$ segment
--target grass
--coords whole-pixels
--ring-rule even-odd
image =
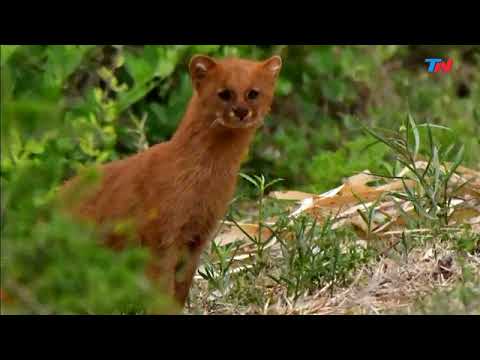
[[[478,220],[480,214],[479,179],[471,176],[467,181],[459,171],[463,158],[463,148],[456,144],[446,148],[438,147],[433,130],[447,131],[427,124],[419,126],[409,114],[399,132],[365,128],[374,141],[383,143],[393,155],[393,164],[385,174],[376,174],[377,182],[401,181],[403,187],[382,194],[370,202],[363,201],[361,194],[356,199],[357,211],[350,211],[352,219],[357,213],[365,225],[359,229],[353,221],[347,226],[338,226],[340,208],[323,217],[311,211],[292,218],[291,203],[270,198],[265,192],[277,181],[267,182],[263,176],[241,175],[256,191],[257,201],[244,212],[236,201],[227,219],[242,240],[222,244],[218,236],[204,258],[204,263],[194,284],[187,313],[201,314],[355,314],[480,313],[479,293],[480,285],[480,235]],[[396,214],[388,219],[389,228],[377,224],[377,217],[382,214],[382,204],[392,202]],[[255,225],[253,232],[234,217],[246,219]]]

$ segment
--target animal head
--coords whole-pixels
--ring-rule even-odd
[[[204,109],[209,112],[208,117],[212,119],[212,125],[217,124],[230,128],[239,128],[256,127],[262,124],[264,116],[269,112],[273,99],[276,82],[283,62],[279,56],[275,56],[263,61],[255,61],[236,58],[230,58],[219,60],[203,55],[197,55],[192,58],[189,65],[189,71],[195,91]]]

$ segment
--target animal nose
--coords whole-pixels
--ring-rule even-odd
[[[236,117],[237,117],[241,120],[242,120],[248,115],[249,111],[247,108],[243,107],[235,107],[237,108],[233,108],[233,111]]]

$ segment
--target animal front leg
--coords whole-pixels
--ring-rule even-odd
[[[162,295],[166,296],[168,300],[174,302],[175,300],[175,271],[178,260],[178,252],[174,246],[170,246],[170,247],[161,251],[155,251],[152,255],[152,257],[148,266],[147,272],[149,276],[154,282],[159,289]]]
[[[175,275],[175,298],[178,303],[182,306],[184,306],[190,290],[194,275],[196,271],[198,266],[201,253],[201,247],[196,249],[185,249],[177,264]]]

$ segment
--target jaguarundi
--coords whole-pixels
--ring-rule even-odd
[[[183,118],[171,139],[132,156],[111,162],[98,167],[100,178],[99,183],[82,195],[80,201],[68,209],[74,214],[102,226],[104,230],[105,243],[113,249],[122,250],[127,244],[128,236],[115,230],[115,224],[125,221],[132,223],[137,244],[148,247],[152,256],[147,272],[178,305],[184,306],[200,256],[226,212],[234,193],[240,167],[256,131],[270,110],[282,61],[278,55],[263,61],[256,61],[237,58],[216,59],[198,54],[192,58],[189,64],[189,71],[194,91]],[[62,186],[62,194],[78,194],[77,186],[81,181],[78,175]]]

